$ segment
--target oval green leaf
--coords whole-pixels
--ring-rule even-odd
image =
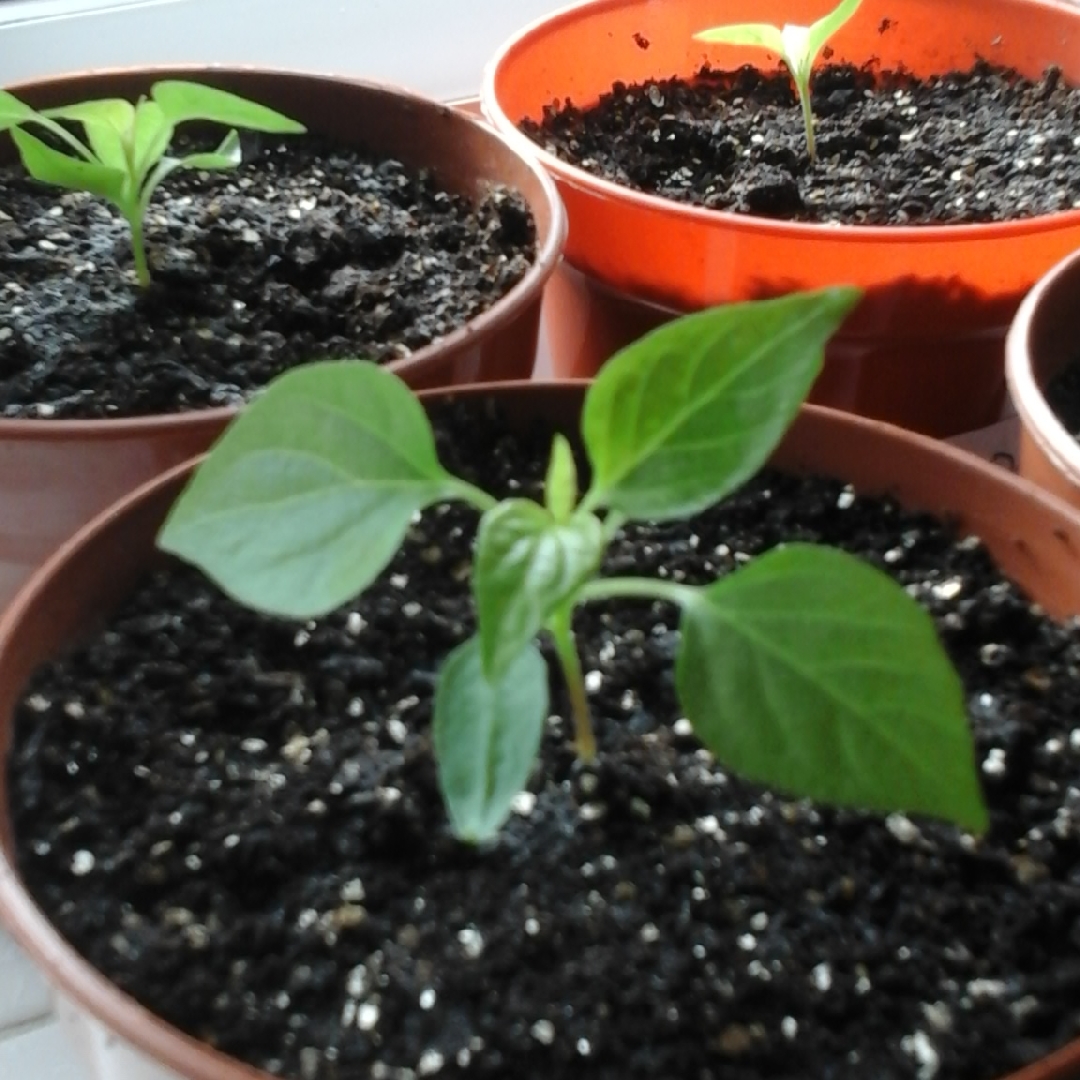
[[[173,127],[158,104],[152,101],[144,100],[137,105],[134,122],[133,158],[135,169],[135,190],[140,189],[146,177],[167,150],[173,134]]]
[[[163,80],[152,86],[151,95],[174,127],[185,121],[200,120],[216,122],[227,126],[279,134],[300,134],[306,130],[304,125],[272,109],[239,96],[210,86],[177,80]]]
[[[526,644],[534,638],[552,611],[571,597],[581,583],[594,575],[598,569],[604,546],[602,523],[592,514],[580,512],[564,523],[557,522],[549,511],[528,499],[513,499],[502,502],[484,514],[478,531],[473,577],[484,669],[491,677],[500,677]]]
[[[130,172],[124,142],[123,133],[108,123],[90,120],[84,123],[84,130],[91,150],[101,164],[123,171],[127,177]]]
[[[171,511],[158,540],[161,547],[199,566],[228,593],[252,608],[291,617],[312,617],[323,614],[357,595],[384,569],[403,539],[414,514],[433,502],[456,496],[462,485],[439,465],[431,426],[419,401],[399,378],[373,364],[340,360],[293,369],[278,378],[238,416],[211,451]]]
[[[135,107],[125,99],[114,98],[87,101],[53,108],[43,111],[42,116],[51,120],[65,120],[81,123],[91,149],[100,164],[123,171],[126,175],[130,172],[125,147],[125,138],[129,137],[135,117]]]
[[[548,705],[548,683],[546,666],[538,649],[532,643],[517,653],[501,677],[492,680],[484,674],[478,638],[473,637],[450,653],[441,670],[434,700],[433,739],[440,785],[454,834],[472,844],[493,837],[508,817],[514,797],[523,790],[538,753]]]
[[[783,56],[783,45],[781,31],[777,26],[763,23],[746,23],[712,28],[694,34],[694,39],[709,43],[742,45],[767,49]]]
[[[6,91],[0,89],[0,131],[4,131],[13,126],[35,121],[39,115],[34,110],[13,95]]]
[[[188,169],[223,170],[237,167],[241,161],[241,145],[238,132],[234,129],[230,131],[214,151],[189,155],[177,161],[177,166]]]
[[[117,98],[91,100],[42,110],[42,115],[51,119],[72,121],[86,125],[91,124],[106,125],[122,135],[131,128],[135,115],[135,106],[126,100]]]
[[[85,161],[53,149],[34,136],[19,128],[12,128],[10,133],[28,173],[37,180],[71,190],[84,191],[112,202],[123,209],[126,205],[125,186],[127,179],[126,171],[95,162]]]
[[[140,197],[143,213],[149,204],[157,187],[175,171],[181,169],[216,171],[223,171],[238,167],[241,161],[241,146],[239,136],[235,130],[231,130],[215,151],[192,154],[180,159],[166,156],[159,159],[143,183]]]
[[[825,344],[861,296],[854,288],[833,288],[770,300],[731,305],[683,317],[656,330],[619,353],[605,365],[587,394],[582,422],[584,439],[594,471],[593,486],[583,505],[592,508],[606,505],[630,518],[659,520],[689,516],[710,506],[758,471],[790,425],[821,367]]]
[[[811,67],[815,58],[822,48],[841,27],[852,18],[860,6],[862,0],[842,0],[833,10],[811,25],[808,29],[806,48],[808,55],[807,68]]]
[[[556,433],[553,438],[551,454],[544,486],[545,504],[555,519],[561,522],[568,520],[577,504],[578,496],[578,483],[576,465],[570,443],[562,434]]]
[[[938,640],[932,619],[884,573],[835,549],[796,544],[774,550],[705,589],[684,611],[676,678],[680,700],[699,738],[723,763],[749,779],[796,795],[870,810],[926,813],[980,832],[987,826],[961,683]]]

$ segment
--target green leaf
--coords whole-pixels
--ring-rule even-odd
[[[151,95],[174,126],[186,121],[197,120],[213,121],[227,126],[280,134],[297,134],[306,131],[303,125],[271,109],[231,93],[211,87],[185,81],[165,80],[152,86]]]
[[[85,191],[110,201],[123,209],[125,205],[125,184],[128,176],[124,170],[89,161],[84,161],[53,149],[37,138],[19,128],[12,128],[11,136],[19,151],[24,165],[30,175],[37,180],[71,190]]]
[[[34,110],[7,91],[0,90],[0,131],[4,131],[13,126],[35,121],[38,115]]]
[[[129,164],[125,149],[125,139],[130,137],[135,116],[135,107],[128,101],[121,99],[100,99],[47,109],[41,115],[52,120],[74,121],[82,124],[90,147],[100,164],[129,173]]]
[[[147,175],[161,159],[167,150],[173,134],[173,126],[165,116],[159,105],[152,101],[143,100],[137,105],[134,122],[133,154],[136,189],[140,189]]]
[[[120,133],[125,133],[131,129],[135,116],[135,107],[127,100],[114,98],[93,100],[51,108],[42,111],[42,115],[52,119],[74,121],[85,125],[92,124],[105,125]]]
[[[234,129],[229,132],[215,151],[192,154],[176,161],[177,167],[189,169],[199,169],[211,171],[218,170],[225,170],[237,167],[241,161],[241,146],[238,132]]]
[[[748,23],[716,27],[694,34],[694,38],[703,42],[741,45],[765,48],[783,56],[784,51],[781,30],[774,25],[761,23]]]
[[[548,680],[546,666],[538,649],[531,644],[520,650],[499,679],[485,677],[478,639],[473,637],[453,651],[442,666],[434,700],[433,739],[440,785],[454,832],[461,839],[475,843],[494,836],[509,815],[514,797],[524,788],[538,753],[548,705]]]
[[[203,568],[225,591],[252,608],[291,617],[312,617],[325,613],[361,592],[384,569],[404,538],[413,515],[430,503],[457,496],[463,486],[438,463],[432,431],[420,402],[398,377],[374,365],[355,360],[314,364],[289,371],[278,378],[238,416],[211,451],[171,511],[158,540],[159,546]]]
[[[209,171],[226,170],[237,167],[241,160],[241,149],[238,133],[232,129],[219,146],[216,151],[193,154],[181,159],[166,157],[159,159],[142,186],[141,197],[141,208],[144,213],[156,189],[170,174],[179,169],[200,169]]]
[[[107,123],[89,121],[84,126],[86,138],[93,153],[100,164],[123,171],[127,177],[131,175],[122,133]]]
[[[527,642],[535,637],[552,611],[572,596],[581,583],[596,574],[604,547],[602,523],[590,513],[579,513],[565,523],[558,523],[546,509],[527,499],[510,499],[485,512],[478,531],[473,575],[484,669],[492,677],[500,677]]]
[[[617,354],[602,368],[586,397],[582,423],[584,439],[594,470],[593,486],[582,505],[592,509],[604,505],[633,519],[683,518],[710,506],[758,471],[790,425],[821,367],[825,344],[861,295],[854,288],[833,288],[770,300],[736,304],[686,316],[659,328]]]
[[[809,58],[809,66],[812,66],[813,61],[821,49],[840,28],[853,17],[863,0],[841,0],[837,7],[809,27],[806,48]]]
[[[795,544],[772,551],[699,593],[699,601],[685,606],[676,678],[680,698],[699,738],[723,763],[749,779],[801,796],[870,810],[917,812],[942,817],[979,832],[988,825],[981,796],[961,684],[937,638],[932,619],[884,573],[834,549]]]
[[[578,495],[578,485],[576,465],[570,443],[562,434],[556,433],[553,440],[550,460],[545,481],[545,504],[556,521],[563,522],[569,519],[577,503]]]

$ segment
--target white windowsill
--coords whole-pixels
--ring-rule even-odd
[[[4,0],[0,5],[0,26],[59,19],[97,13],[132,6],[154,6],[167,3],[183,2],[180,0]]]
[[[0,0],[0,86],[44,75],[113,66],[193,62],[255,64],[316,70],[390,81],[445,100],[477,93],[484,64],[502,41],[527,22],[564,5],[560,0]]]

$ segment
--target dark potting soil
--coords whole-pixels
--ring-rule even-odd
[[[425,512],[393,565],[360,600],[322,621],[296,625],[239,610],[186,567],[156,574],[92,643],[38,674],[20,711],[9,772],[20,872],[48,916],[93,964],[168,1021],[258,1066],[301,1080],[442,1077],[722,1080],[992,1080],[1080,1034],[1080,726],[1080,631],[1052,624],[1000,577],[979,544],[885,501],[857,498],[840,484],[766,474],[718,508],[688,523],[627,527],[614,543],[605,569],[702,583],[786,538],[840,543],[890,572],[931,611],[965,682],[993,828],[980,840],[933,821],[828,810],[765,791],[730,775],[693,739],[672,692],[677,613],[665,604],[613,603],[583,608],[576,621],[601,751],[594,767],[575,762],[557,680],[539,766],[496,843],[477,851],[452,840],[438,793],[429,735],[431,688],[442,657],[472,629],[467,569],[476,515],[457,504]],[[496,492],[538,492],[548,438],[499,434],[472,411],[443,418],[443,463]]]
[[[282,371],[309,360],[359,357],[382,362],[410,355],[490,307],[525,275],[535,258],[535,226],[526,206],[517,194],[495,189],[475,203],[442,190],[430,176],[310,137],[245,140],[244,163],[228,173],[175,172],[157,191],[147,217],[147,246],[153,282],[147,290],[135,284],[128,225],[110,205],[83,193],[67,193],[35,183],[18,167],[0,168],[0,416],[104,417],[169,413],[240,403]]]
[[[1061,423],[1074,438],[1080,440],[1080,358],[1064,366],[1048,383],[1046,389],[1047,402]]]
[[[702,69],[694,80],[662,79],[631,86],[617,84],[592,107],[577,108],[568,100],[545,108],[542,122],[521,121],[522,130],[551,153],[598,176],[642,191],[711,208],[790,220],[868,225],[914,225],[1005,221],[1080,207],[1080,90],[1067,86],[1055,68],[1036,83],[980,62],[972,71],[921,80],[903,73],[827,64],[815,74],[812,89],[818,156],[817,165],[808,159],[801,112],[787,71],[764,73],[748,66],[732,73]]]

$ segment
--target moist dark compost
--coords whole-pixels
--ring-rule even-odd
[[[1080,357],[1061,369],[1048,383],[1046,389],[1047,402],[1061,423],[1074,438],[1080,441]]]
[[[310,137],[274,140],[245,137],[244,164],[229,173],[176,172],[156,193],[147,218],[147,245],[153,282],[147,290],[134,284],[128,224],[111,206],[85,193],[66,193],[36,183],[17,166],[0,169],[0,416],[109,417],[168,413],[240,403],[282,371],[309,360],[360,357],[381,362],[407,356],[486,310],[524,276],[535,257],[535,225],[520,196],[495,189],[476,203],[443,191],[430,176]]]
[[[1080,90],[1067,86],[1055,68],[1036,82],[980,62],[970,71],[922,80],[903,74],[837,64],[821,68],[812,80],[818,162],[809,161],[801,112],[787,71],[765,73],[748,66],[732,73],[702,69],[693,81],[670,79],[629,86],[618,83],[591,108],[576,108],[569,100],[545,108],[542,122],[521,121],[522,130],[550,152],[603,178],[645,192],[714,209],[799,221],[870,225],[953,224],[1012,220],[1080,207],[1080,157],[1077,153]]]
[[[964,680],[993,827],[980,840],[933,821],[834,811],[771,793],[728,774],[694,739],[672,693],[677,612],[662,604],[615,602],[583,608],[576,620],[601,752],[594,766],[575,761],[557,678],[539,766],[496,843],[476,851],[452,839],[436,785],[429,730],[432,685],[442,658],[473,629],[468,574],[476,513],[456,504],[425,512],[392,566],[362,598],[327,619],[298,625],[240,610],[185,567],[149,578],[94,642],[38,674],[21,707],[8,771],[20,870],[38,903],[75,947],[119,985],[178,1027],[268,1071],[303,1080],[409,1080],[424,1076],[592,1080],[994,1080],[1080,1034],[1080,631],[1051,623],[999,576],[981,545],[887,502],[858,497],[838,483],[765,474],[720,507],[690,522],[626,528],[615,541],[605,569],[704,583],[786,538],[837,543],[887,570],[930,610]],[[451,470],[498,493],[538,493],[548,438],[499,433],[474,410],[440,419],[440,456]]]

